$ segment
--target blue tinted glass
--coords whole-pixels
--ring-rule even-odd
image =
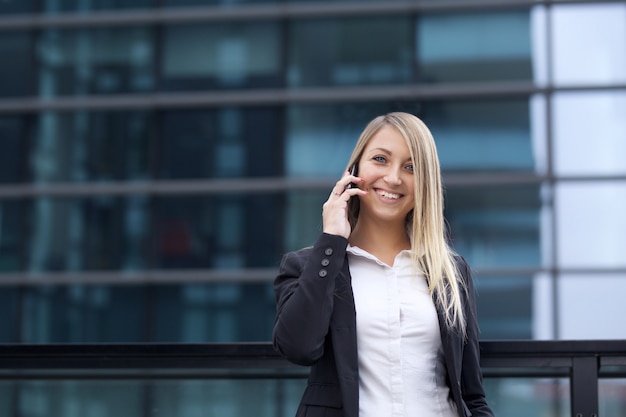
[[[412,51],[411,41],[412,25],[409,16],[394,17],[384,16],[382,17],[327,19],[306,19],[291,21],[289,29],[288,80],[289,86],[361,85],[390,84],[408,83],[412,77]]]
[[[533,276],[503,276],[499,277],[487,276],[481,276],[479,272],[474,277],[477,294],[477,308],[481,339],[533,339]]]
[[[0,152],[0,183],[15,183],[20,182],[23,178],[23,172],[26,159],[26,150],[25,143],[27,143],[26,133],[27,129],[26,116],[0,116],[0,137],[2,141],[2,152]]]
[[[535,159],[531,130],[529,103],[528,98],[502,100],[425,102],[421,116],[430,129],[436,141],[442,169],[447,171],[458,170],[491,171],[495,170],[512,171],[535,171],[540,162]]]
[[[422,82],[432,83],[462,81],[532,80],[533,76],[532,71],[530,25],[530,14],[528,10],[479,13],[450,14],[444,13],[420,15],[417,20],[416,37],[416,50],[419,78]]]
[[[285,151],[285,167],[287,176],[300,177],[309,176],[335,178],[343,171],[359,136],[366,124],[374,117],[393,111],[406,111],[417,115],[428,125],[435,139],[443,171],[495,171],[536,171],[543,161],[539,160],[531,139],[531,124],[528,98],[500,100],[347,103],[331,105],[296,105],[289,107],[287,115],[287,129]]]
[[[0,66],[0,97],[18,97],[28,95],[32,93],[33,78],[32,68],[32,41],[30,32],[15,32],[2,30],[0,33],[0,56],[4,57]]]
[[[153,89],[154,82],[153,63],[153,51],[152,29],[144,27],[119,27],[113,30],[107,28],[87,29],[48,29],[43,32],[37,49],[37,62],[39,70],[39,95],[46,97],[66,95],[104,94],[148,91]]]
[[[31,157],[32,181],[38,183],[98,181],[115,181],[127,179],[144,179],[148,177],[149,157],[149,140],[151,133],[150,114],[142,111],[118,112],[83,112],[57,113],[47,112],[39,114],[35,139],[31,149]]]
[[[171,179],[242,177],[274,177],[283,175],[282,158],[282,147],[283,111],[277,108],[266,107],[264,108],[224,108],[216,110],[190,110],[165,112],[162,116],[162,146],[159,151],[159,177]]]
[[[234,342],[271,340],[272,325],[275,313],[275,303],[271,281],[272,277],[268,277],[268,283],[225,283],[169,285],[158,286],[155,290],[154,317],[155,323],[154,340],[158,342]]]
[[[506,185],[502,186],[462,187],[450,186],[446,193],[446,215],[450,228],[452,243],[458,253],[465,257],[473,267],[537,267],[541,266],[540,217],[541,203],[539,185],[515,186]]]
[[[0,2],[0,15],[9,14],[19,14],[30,13],[35,11],[35,6],[36,0],[4,0]]]
[[[14,343],[18,342],[18,333],[17,329],[19,316],[18,311],[18,297],[20,290],[15,287],[8,287],[2,286],[0,289],[0,317],[3,317],[3,324],[0,328],[0,343]],[[0,401],[1,404],[4,401]]]
[[[282,65],[281,58],[282,52],[279,22],[238,22],[236,23],[209,23],[201,25],[173,25],[164,28],[162,40],[161,75],[161,89],[168,91],[237,88],[271,87],[283,85]]]
[[[41,0],[43,9],[46,12],[84,12],[115,9],[128,9],[147,8],[152,7],[158,4],[158,0]]]
[[[139,196],[124,198],[108,196],[80,199],[41,197],[34,200],[27,216],[27,222],[30,233],[28,245],[28,271],[46,271],[122,270],[133,270],[146,268],[146,256],[149,233],[148,202],[145,197]]]
[[[203,5],[212,6],[217,5],[221,6],[230,7],[241,5],[255,4],[270,3],[280,3],[284,0],[161,0],[164,7],[174,7],[197,6],[205,6]]]
[[[24,292],[21,305],[23,343],[86,343],[109,342],[138,342],[146,340],[146,292],[144,288],[133,286],[71,285],[67,286],[29,286]]]
[[[0,200],[0,271],[17,271],[22,268],[23,258],[24,237],[23,222],[23,213],[24,203],[19,200]]]
[[[156,199],[155,242],[157,267],[168,269],[199,269],[203,268],[232,269],[275,266],[282,249],[282,240],[278,233],[282,224],[284,213],[283,199],[274,195],[256,194],[246,195],[234,194],[219,196],[164,197]]]

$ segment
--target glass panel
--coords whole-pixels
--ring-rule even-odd
[[[487,400],[495,415],[511,417],[545,416],[556,417],[567,417],[572,415],[570,409],[570,385],[568,379],[528,378],[499,378],[485,378],[484,383]]]
[[[588,339],[594,340],[611,339],[626,339],[626,329],[623,324],[626,309],[623,297],[626,292],[626,272],[622,273],[608,274],[597,273],[561,274],[558,279],[558,290],[559,338],[565,340]]]
[[[22,201],[16,200],[0,200],[0,271],[6,272],[17,271],[22,268],[23,256],[23,240],[25,235],[23,227],[23,205]]]
[[[64,343],[141,342],[146,340],[146,292],[143,287],[133,286],[74,285],[64,286],[51,286],[40,285],[26,287],[21,302],[21,327],[22,343]]]
[[[499,277],[481,276],[479,271],[474,277],[477,296],[477,307],[481,339],[532,339],[533,335],[533,281],[531,276],[503,276]]]
[[[47,12],[83,12],[116,9],[127,9],[146,8],[153,7],[158,4],[158,0],[42,0],[43,6],[43,10]]]
[[[277,265],[277,258],[282,251],[282,241],[278,232],[283,222],[284,203],[280,195],[253,194],[248,196],[240,195],[173,197],[156,198],[156,220],[155,229],[156,263],[158,268],[173,269],[188,268],[192,269],[203,268],[231,269],[238,268],[272,267]]]
[[[0,56],[5,57],[0,66],[0,98],[9,97],[20,97],[28,95],[32,93],[33,74],[31,69],[32,65],[32,52],[33,47],[30,32],[17,32],[0,30]]]
[[[20,289],[13,287],[2,286],[0,289],[0,317],[3,317],[3,324],[0,328],[0,343],[14,343],[18,342],[18,321],[21,317],[18,313],[18,300]],[[7,413],[2,413],[2,404],[6,404],[2,397],[2,391],[0,388],[0,415],[12,415]]]
[[[138,270],[146,267],[146,248],[149,236],[148,202],[145,197],[139,196],[125,198],[106,196],[97,196],[92,198],[78,199],[42,197],[35,199],[27,215],[30,234],[29,238],[28,271],[38,271],[127,270]]]
[[[425,102],[421,116],[430,129],[436,141],[441,164],[443,170],[472,170],[489,171],[493,170],[512,171],[537,171],[539,166],[543,165],[531,139],[531,132],[529,102],[527,98],[516,100],[458,101]]]
[[[288,193],[286,204],[286,214],[284,222],[284,231],[285,251],[290,251],[313,245],[322,231],[322,205],[328,199],[329,191],[298,191]]]
[[[599,416],[622,416],[626,415],[626,378],[622,378],[618,379],[599,379]]]
[[[39,71],[39,95],[43,97],[51,97],[59,95],[78,95],[120,93],[150,91],[154,87],[153,61],[153,42],[151,29],[146,27],[117,27],[114,31],[107,28],[85,29],[48,29],[43,32],[37,49],[37,55]]]
[[[23,171],[26,158],[25,153],[25,143],[27,142],[26,133],[26,116],[0,116],[0,137],[2,140],[2,152],[0,152],[0,184],[7,183],[16,183],[21,181],[23,176]]]
[[[242,5],[252,4],[275,3],[281,3],[281,0],[161,0],[164,7],[182,7],[187,6],[220,5],[226,7],[230,7]]]
[[[45,112],[39,116],[35,141],[31,150],[32,177],[35,183],[99,181],[116,181],[126,179],[144,179],[148,177],[149,156],[148,147],[151,134],[150,116],[147,112],[95,112],[57,113]]]
[[[626,260],[624,253],[626,242],[626,181],[603,182],[599,181],[579,183],[575,182],[557,183],[555,198],[557,229],[557,251],[559,266],[566,267],[597,267],[601,268],[626,267]]]
[[[476,268],[493,267],[514,267],[525,266],[532,267],[541,265],[541,205],[539,185],[514,186],[510,185],[501,186],[463,187],[448,187],[446,195],[446,215],[450,228],[452,242],[456,250],[467,259],[471,266]]]
[[[554,95],[554,154],[555,158],[554,163],[555,170],[558,175],[621,175],[626,174],[626,115],[626,93],[618,91],[608,92],[600,91],[596,92],[560,93]]]
[[[416,35],[416,52],[419,77],[422,82],[431,83],[466,81],[533,80],[531,56],[530,15],[528,10],[481,13],[445,14],[428,14],[418,16]]]
[[[407,15],[399,17],[382,16],[378,17],[330,19],[305,19],[293,21],[289,27],[288,82],[290,86],[363,85],[409,83],[412,78],[412,63],[411,42],[412,22]]]
[[[201,25],[174,25],[165,27],[162,41],[163,55],[161,61],[162,80],[161,89],[168,91],[190,90],[194,91],[206,89],[269,87],[283,85],[280,27],[278,22],[264,22],[209,23]]]
[[[20,14],[31,13],[35,11],[35,6],[36,0],[5,0],[0,2],[0,15],[11,14]],[[3,415],[8,415],[7,413]]]
[[[246,342],[271,340],[273,323],[275,314],[275,299],[271,281],[274,277],[268,277],[268,283],[227,283],[164,285],[155,287],[154,342],[182,342],[193,343],[216,342]]]
[[[430,128],[437,144],[442,170],[519,171],[530,171],[539,172],[545,169],[545,144],[541,133],[545,126],[542,118],[534,116],[531,124],[531,102],[533,115],[542,115],[535,99],[524,98],[516,100],[448,101],[346,103],[330,105],[296,105],[289,107],[287,115],[287,132],[285,152],[287,175],[293,177],[311,176],[333,178],[340,176],[363,128],[375,116],[397,110],[411,112],[421,117]]]
[[[169,417],[174,416],[187,417],[210,416],[247,417],[270,417],[295,415],[294,398],[298,401],[307,382],[303,379],[291,380],[250,378],[238,379],[210,379],[119,380],[103,377],[103,380],[83,379],[56,379],[50,380],[0,381],[0,411],[6,416],[17,416],[40,417],[57,416],[72,417],[76,416],[93,417],[117,416],[132,417]]]
[[[389,103],[345,103],[329,105],[293,105],[288,108],[285,153],[286,174],[291,177],[302,177],[306,176],[334,178],[339,178],[344,169],[361,132],[371,119],[381,114],[387,113],[390,108]]]
[[[282,162],[282,132],[283,128],[282,109],[267,107],[265,108],[223,108],[216,110],[186,110],[165,112],[160,118],[163,124],[162,133],[163,138],[159,156],[160,177],[170,179],[209,178],[214,177],[257,177],[262,176],[277,177],[283,175]]]
[[[552,24],[554,75],[555,83],[565,85],[590,83],[595,84],[620,83],[626,82],[626,27],[626,5],[618,3],[612,4],[577,5],[555,5],[552,9]]]

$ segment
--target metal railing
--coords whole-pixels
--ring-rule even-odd
[[[8,344],[0,345],[0,380],[75,379],[100,379],[105,378],[128,379],[191,378],[214,379],[262,378],[273,379],[304,379],[309,369],[291,364],[279,356],[268,343],[217,343],[199,344],[175,343],[171,344],[65,344],[31,345]],[[481,341],[481,363],[485,378],[564,378],[569,380],[571,417],[598,417],[598,383],[600,378],[626,378],[626,340],[583,341]]]

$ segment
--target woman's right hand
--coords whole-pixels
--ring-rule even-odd
[[[351,175],[347,170],[344,175],[336,184],[333,188],[331,193],[327,201],[323,205],[322,218],[323,216],[323,232],[342,236],[348,239],[352,230],[347,218],[348,202],[353,196],[369,194],[368,192],[359,188],[358,185],[363,182],[362,178]],[[350,183],[357,184],[357,187],[347,188]]]

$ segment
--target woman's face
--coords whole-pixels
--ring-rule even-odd
[[[369,191],[368,195],[360,196],[360,211],[359,216],[369,216],[379,221],[392,222],[400,221],[404,223],[407,215],[414,207],[415,201],[413,175],[413,165],[408,147],[403,137],[394,127],[388,125],[383,127],[374,135],[366,146],[359,162],[358,176],[364,179],[359,188]]]

